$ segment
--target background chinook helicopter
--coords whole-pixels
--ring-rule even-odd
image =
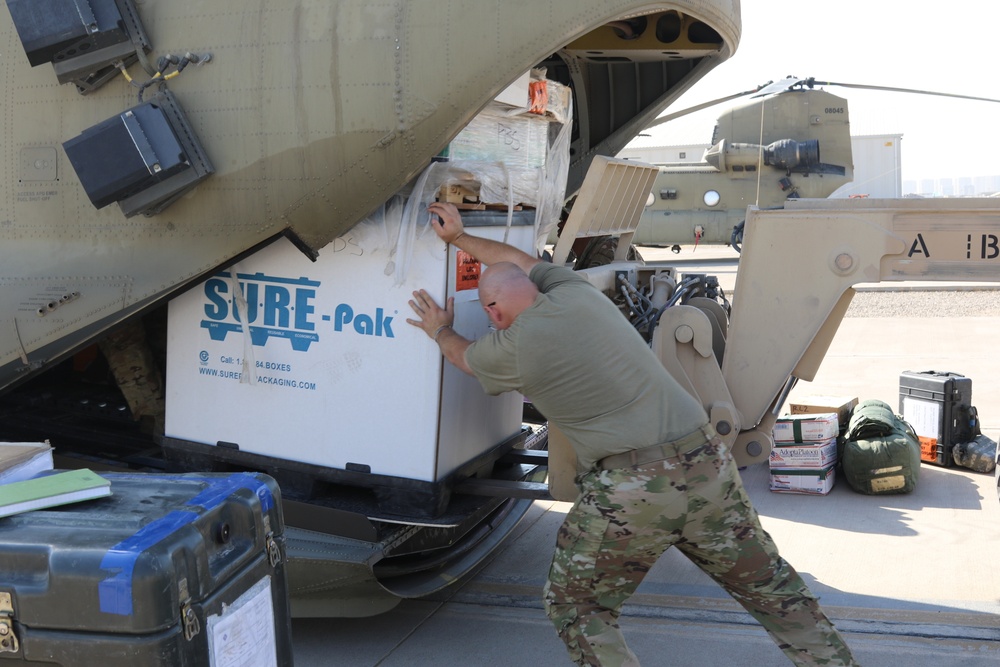
[[[736,229],[745,218],[747,205],[778,209],[790,198],[826,198],[855,178],[848,101],[816,86],[832,86],[993,102],[1000,101],[989,98],[893,87],[819,81],[812,78],[791,77],[662,116],[649,129],[701,110],[748,95],[750,100],[735,106],[718,116],[709,147],[700,163],[660,163],[660,173],[633,240],[633,245],[670,247],[679,252],[680,244],[740,245],[741,233]],[[584,262],[592,266],[603,254],[594,241],[584,252]]]
[[[727,244],[750,204],[766,208],[780,207],[787,198],[825,198],[854,178],[848,103],[846,99],[814,88],[802,79],[789,78],[754,91],[749,101],[733,107],[718,117],[709,148],[700,163],[662,164],[654,186],[651,203],[645,208],[633,242],[637,245],[668,246],[683,243]],[[683,111],[658,120],[658,125],[683,115]]]

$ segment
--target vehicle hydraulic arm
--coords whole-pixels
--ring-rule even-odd
[[[1000,207],[992,200],[839,200],[792,200],[783,210],[748,210],[744,250],[740,259],[732,310],[721,365],[715,363],[712,342],[712,313],[687,305],[668,309],[653,337],[654,349],[669,369],[703,402],[717,431],[731,447],[740,466],[767,459],[772,445],[771,428],[791,388],[798,379],[812,381],[849,305],[857,284],[897,281],[996,281],[1000,262]]]

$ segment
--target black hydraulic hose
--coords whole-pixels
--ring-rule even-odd
[[[666,309],[676,304],[686,295],[690,292],[691,288],[698,284],[701,281],[697,278],[688,278],[679,285],[674,294],[655,314],[651,321],[651,325],[648,332],[649,338],[652,341],[652,335],[662,315]]]

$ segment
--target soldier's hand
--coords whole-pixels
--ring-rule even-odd
[[[428,205],[428,211],[432,217],[431,225],[437,235],[448,244],[454,243],[457,238],[464,234],[464,227],[460,213],[456,207],[451,203],[435,202]],[[437,220],[433,219],[436,215]]]

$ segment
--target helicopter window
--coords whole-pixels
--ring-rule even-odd
[[[758,169],[756,165],[746,165],[745,170],[748,172],[754,172]]]
[[[705,192],[703,199],[704,203],[708,206],[713,207],[718,205],[721,199],[720,195],[717,191],[713,190],[709,190]]]
[[[690,41],[696,44],[722,44],[722,37],[712,28],[708,25],[699,21],[694,21],[690,26],[688,30],[688,37]]]
[[[646,29],[648,24],[648,17],[641,16],[630,20],[616,21],[609,24],[619,39],[626,40],[631,40],[638,39]]]
[[[733,165],[731,169],[735,172],[743,172],[744,170],[744,166],[740,165]]]
[[[671,43],[676,41],[681,37],[683,25],[680,15],[676,12],[668,12],[659,17],[656,24],[656,34],[657,40],[663,43]]]

